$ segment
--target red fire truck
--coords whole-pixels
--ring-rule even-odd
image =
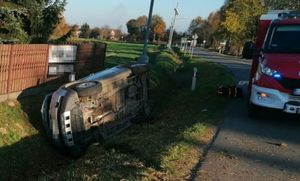
[[[278,109],[283,111],[283,112],[295,114],[300,114],[300,13],[298,12],[285,10],[281,11],[275,10],[277,11],[271,11],[266,14],[262,15],[259,24],[257,33],[258,33],[250,76],[249,87],[250,96],[249,97],[249,115],[252,116],[256,115],[259,110],[263,107]]]

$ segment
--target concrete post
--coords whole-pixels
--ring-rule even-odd
[[[149,39],[150,32],[152,19],[152,15],[154,3],[154,0],[151,0],[149,13],[148,18],[147,26],[144,42],[144,46],[142,55],[139,57],[138,62],[143,63],[147,63],[149,62],[149,58],[147,54],[147,50]]]

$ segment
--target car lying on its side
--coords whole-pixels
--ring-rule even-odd
[[[88,76],[79,80],[68,83],[62,86],[53,93],[46,96],[41,109],[43,121],[43,125],[50,140],[54,146],[62,150],[70,151],[72,155],[77,156],[83,154],[87,147],[96,140],[104,139],[125,129],[134,121],[142,119],[150,115],[149,98],[149,64],[138,63],[125,66],[117,66]]]

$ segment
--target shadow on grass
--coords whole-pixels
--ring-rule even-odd
[[[189,89],[191,69],[194,65],[186,67],[184,70],[179,70],[176,76],[172,77],[166,73],[160,87],[152,91],[152,96],[156,106],[153,111],[157,113],[153,121],[135,125],[125,132],[108,140],[104,146],[94,147],[93,145],[88,151],[87,155],[75,162],[69,158],[60,154],[54,150],[46,140],[41,123],[40,109],[43,99],[46,94],[55,90],[61,85],[63,81],[55,80],[46,84],[41,86],[42,90],[38,96],[28,96],[21,98],[25,93],[18,99],[21,105],[23,110],[27,113],[30,123],[39,131],[39,135],[34,135],[23,139],[17,143],[0,149],[0,156],[6,158],[0,165],[1,171],[5,178],[11,179],[28,178],[33,178],[37,175],[43,175],[46,179],[57,178],[68,178],[83,179],[82,177],[87,174],[91,176],[96,175],[101,179],[106,180],[128,178],[138,180],[142,177],[142,173],[149,167],[159,170],[169,167],[173,164],[172,159],[173,156],[185,158],[190,155],[183,155],[189,153],[181,150],[186,145],[197,148],[200,143],[195,139],[191,139],[189,133],[202,134],[203,129],[207,126],[216,124],[221,118],[223,113],[220,111],[226,103],[226,99],[215,97],[216,84],[221,81],[214,77],[203,80],[202,83],[207,85],[198,88],[196,92],[190,92]],[[115,56],[116,61],[109,64],[106,66],[113,66],[124,62],[128,63],[134,59],[125,59]],[[213,67],[206,65],[203,70],[206,75]],[[151,61],[157,56],[155,52],[149,54]],[[209,112],[201,112],[202,109],[207,109]],[[178,88],[177,84],[181,84],[183,86]],[[64,169],[70,170],[65,174]],[[200,128],[195,127],[200,123]],[[198,157],[194,158],[198,162]],[[166,65],[172,67],[172,64]],[[186,165],[178,165],[183,167]]]
[[[62,165],[66,163],[68,159],[64,156],[55,151],[47,141],[43,134],[39,134],[28,137],[22,139],[18,142],[12,145],[6,146],[0,148],[0,170],[1,180],[30,180],[36,178],[41,175],[47,174],[51,174],[59,170]]]
[[[218,68],[210,63],[190,63],[183,68],[178,70],[174,75],[169,76],[165,74],[164,80],[161,84],[159,89],[153,90],[152,95],[154,98],[154,111],[156,114],[153,121],[133,126],[122,135],[118,135],[110,140],[105,144],[106,148],[114,148],[119,150],[123,153],[133,154],[145,163],[146,166],[154,168],[158,170],[164,170],[169,166],[171,171],[176,167],[184,167],[183,163],[178,163],[182,165],[171,165],[176,163],[176,159],[187,158],[187,160],[197,163],[199,156],[192,158],[188,154],[191,153],[184,148],[190,148],[197,150],[203,144],[199,139],[205,132],[206,128],[212,125],[216,125],[222,121],[223,114],[223,110],[229,98],[219,97],[216,96],[216,91],[219,84],[232,81],[229,77],[217,78],[211,76],[206,79],[201,80],[201,84],[198,84],[197,91],[193,92],[189,91],[191,82],[193,67],[196,66],[201,69],[200,73],[206,73],[214,69],[216,73],[224,73],[223,68]],[[186,166],[183,170],[187,171],[190,166]],[[209,111],[203,112],[204,109]]]
[[[33,179],[40,175],[56,173],[62,166],[69,162],[71,158],[61,154],[51,146],[45,135],[42,125],[40,109],[45,95],[57,89],[61,84],[67,80],[66,77],[60,77],[34,88],[25,89],[18,98],[18,102],[20,103],[20,108],[16,107],[11,109],[19,110],[21,108],[26,115],[18,112],[21,119],[12,124],[20,125],[17,130],[25,133],[17,133],[11,132],[12,136],[17,135],[21,135],[22,139],[14,139],[19,141],[10,145],[7,145],[0,148],[0,180],[28,180]],[[22,126],[25,125],[29,125],[31,130],[36,130],[31,132],[24,132]],[[11,121],[16,121],[13,117]],[[30,124],[27,123],[28,120]]]
[[[34,128],[41,132],[43,131],[41,118],[41,114],[40,110],[44,99],[46,95],[53,92],[58,89],[61,85],[67,82],[68,82],[68,80],[67,76],[63,76],[56,78],[40,85],[36,87],[26,89],[22,91],[22,92],[17,99],[18,101],[21,105],[22,110],[26,113],[31,124]]]
[[[56,151],[50,144],[46,138],[42,125],[40,109],[44,98],[47,94],[53,92],[60,86],[67,81],[67,77],[65,76],[50,81],[37,87],[24,90],[18,98],[22,110],[25,112],[32,127],[37,130],[36,134],[27,136],[16,143],[6,146],[0,148],[0,179],[9,180],[29,180],[41,175],[50,180],[52,175],[55,177],[56,173],[71,166],[74,161],[73,159]],[[135,58],[115,56],[107,57],[106,66],[104,67],[110,67],[121,64],[126,64],[134,62]],[[129,164],[130,165],[120,166],[122,169],[131,171],[120,173],[116,172],[115,178],[121,175],[129,176],[132,178],[139,178],[141,167]],[[128,52],[121,50],[125,48],[132,51],[142,52],[142,46],[137,44],[129,44],[124,46],[120,49],[116,43],[116,46],[108,50],[113,53],[114,49],[121,51],[125,54]],[[116,166],[110,166],[109,165],[110,160],[102,158],[103,165],[100,165],[101,169],[114,170]],[[112,154],[115,158],[115,165],[118,165],[118,162],[123,160],[125,162],[127,155],[117,154]],[[154,51],[153,53],[149,53],[150,59],[155,58],[156,54]],[[86,159],[91,159],[96,155],[88,154]],[[101,147],[97,150],[102,150],[105,152],[111,152],[108,150],[104,150]],[[85,76],[83,75],[76,75],[76,78]],[[109,173],[106,178],[104,175],[105,180],[109,179]],[[114,174],[114,171],[109,171],[110,174]],[[129,53],[127,56],[133,56]],[[101,155],[105,155],[107,154],[99,153]],[[138,55],[134,52],[134,56]],[[88,169],[88,163],[86,166]]]

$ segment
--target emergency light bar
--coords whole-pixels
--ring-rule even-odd
[[[283,10],[271,10],[266,14],[262,15],[260,19],[263,20],[273,20],[280,19],[278,20],[289,19],[293,19],[300,18],[300,11]]]
[[[291,11],[290,13],[286,14],[286,18],[284,15],[284,18],[289,19],[294,18],[292,19],[300,18],[300,11]]]

